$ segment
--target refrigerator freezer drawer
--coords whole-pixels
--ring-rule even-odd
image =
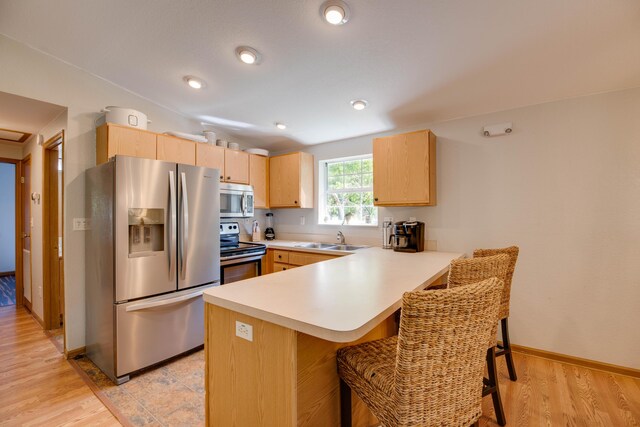
[[[203,291],[215,285],[208,285],[162,296],[116,305],[116,377],[122,377],[132,372],[165,360],[203,344],[204,340],[204,304],[202,296]]]

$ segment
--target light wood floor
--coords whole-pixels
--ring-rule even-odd
[[[518,353],[514,353],[516,369],[518,378],[517,382],[510,382],[503,356],[498,359],[499,377],[499,384],[508,426],[640,426],[640,379],[618,375]],[[483,399],[483,416],[480,421],[480,426],[497,426],[491,398],[488,396]]]
[[[23,309],[3,306],[0,310],[0,425],[120,425],[57,350],[32,317]],[[640,426],[640,379],[612,374],[516,353],[515,358],[518,382],[509,381],[503,357],[498,362],[501,392],[509,426]],[[490,397],[483,399],[483,417],[480,421],[481,426],[497,426]]]
[[[0,307],[0,425],[38,425],[55,426],[59,425],[78,426],[105,426],[120,425],[71,366],[57,350],[38,324],[24,309],[12,307]]]

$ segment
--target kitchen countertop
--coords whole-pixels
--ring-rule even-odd
[[[217,287],[206,290],[204,294],[205,302],[323,339],[335,342],[350,342],[359,339],[398,309],[404,292],[425,288],[447,272],[451,260],[465,256],[460,253],[436,252],[404,253],[372,247],[353,251],[350,255]],[[293,247],[293,242],[271,241],[266,243],[270,248],[295,249],[318,253],[345,252],[300,248]]]

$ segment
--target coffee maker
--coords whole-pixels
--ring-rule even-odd
[[[420,252],[424,251],[424,243],[425,223],[416,221],[401,221],[394,224],[392,237],[393,243],[393,250],[399,252]]]

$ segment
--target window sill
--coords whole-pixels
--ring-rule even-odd
[[[318,223],[317,225],[325,227],[345,228],[346,227],[367,228],[377,228],[380,226],[377,224],[343,224],[345,225],[338,224],[334,224]]]

